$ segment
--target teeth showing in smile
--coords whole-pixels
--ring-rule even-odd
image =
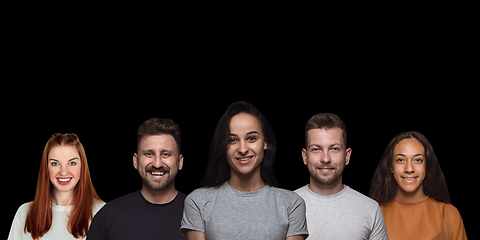
[[[251,157],[241,158],[239,159],[238,157],[237,160],[242,161],[246,161],[254,157],[252,155]]]
[[[165,172],[151,172],[152,175],[157,176],[164,176],[165,174]]]
[[[62,182],[66,182],[71,180],[72,178],[63,179],[59,178],[58,180]]]
[[[414,178],[403,178],[406,180],[410,181],[416,179]]]

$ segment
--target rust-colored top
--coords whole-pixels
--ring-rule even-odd
[[[467,238],[464,226],[463,221],[457,209],[451,204],[440,202],[432,198],[427,197],[419,202],[411,204],[403,203],[394,199],[385,204],[380,206],[383,213],[386,225],[388,236],[390,240],[408,239],[409,240],[423,240],[427,239],[444,240],[466,240]]]

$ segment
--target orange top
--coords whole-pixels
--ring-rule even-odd
[[[380,206],[383,213],[389,239],[392,240],[404,239],[413,240],[417,239],[421,240],[430,239],[441,240],[445,239],[452,240],[466,240],[467,238],[462,219],[458,211],[453,205],[437,201],[432,198],[427,197],[419,202],[411,204],[403,203],[394,199],[385,204]]]

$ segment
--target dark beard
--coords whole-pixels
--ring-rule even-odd
[[[333,176],[326,179],[325,178],[317,177],[317,175],[312,175],[313,180],[320,186],[326,188],[328,188],[336,184],[340,179],[343,173],[344,167],[343,165],[343,168],[337,168],[334,175]]]

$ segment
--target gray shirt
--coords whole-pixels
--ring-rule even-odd
[[[372,199],[356,191],[345,185],[339,193],[326,196],[319,195],[310,190],[307,185],[294,191],[305,200],[307,210],[306,215],[309,228],[310,239],[388,239],[383,215],[378,203]]]
[[[289,236],[302,235],[308,236],[305,214],[305,203],[301,197],[291,191],[268,186],[253,192],[243,192],[235,190],[226,182],[219,187],[197,189],[187,196],[185,200],[183,217],[180,232],[185,235],[186,230],[192,230],[204,232],[207,239],[211,240],[218,239],[284,239]]]

